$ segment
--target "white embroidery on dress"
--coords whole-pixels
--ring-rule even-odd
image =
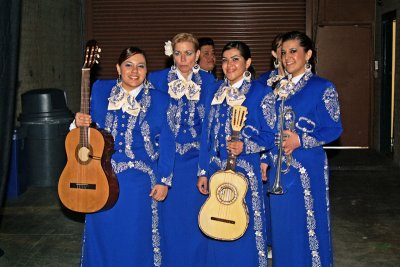
[[[151,159],[152,161],[157,160],[159,156],[159,151],[155,152],[153,145],[151,141],[151,136],[149,124],[148,125],[147,121],[144,121],[142,124],[141,129],[141,133],[143,137],[144,143],[145,148],[146,152]]]
[[[323,95],[323,100],[325,104],[325,106],[331,118],[336,122],[338,122],[340,118],[340,109],[339,104],[338,95],[336,91],[333,86],[330,86],[330,87],[326,89]]]
[[[172,173],[167,177],[163,177],[161,178],[161,182],[167,185],[167,186],[171,186],[172,184],[172,179],[173,175]]]
[[[311,136],[306,133],[303,133],[301,138],[302,138],[303,147],[306,148],[311,148],[321,146],[325,144],[326,143],[322,141],[320,142],[315,138]]]
[[[187,111],[184,112],[189,115],[186,122],[189,127],[189,131],[194,139],[198,136],[198,134],[195,128],[196,106],[199,102],[199,100],[187,100],[189,99],[183,100],[183,98],[178,98],[180,99],[174,100],[178,102],[175,104],[171,101],[167,113],[167,120],[172,132],[177,136],[180,130],[182,123],[182,116],[184,108],[187,104]],[[178,79],[178,76],[176,70],[171,68],[168,74],[168,84]],[[194,82],[201,90],[202,81],[200,73],[193,72]],[[201,106],[200,109],[198,108],[199,116],[202,120],[204,118],[204,106],[201,110]],[[201,115],[200,112],[203,112]]]
[[[325,153],[324,168],[324,175],[326,190],[326,201],[327,213],[328,231],[331,231],[330,214],[330,208],[329,191],[329,175],[328,160],[326,155]]]
[[[183,155],[190,150],[194,148],[194,149],[199,150],[200,148],[200,143],[198,142],[193,142],[189,143],[186,143],[182,145],[183,144],[176,143],[176,153]]]
[[[316,220],[314,214],[314,202],[311,190],[310,178],[306,169],[302,165],[302,164],[295,159],[292,159],[292,167],[298,170],[300,177],[301,182],[303,189],[305,208],[306,217],[307,223],[308,237],[309,243],[310,253],[312,257],[312,267],[321,267],[321,260],[319,254],[319,243],[318,239],[316,235]]]
[[[312,120],[305,117],[301,116],[296,123],[296,128],[302,131],[303,132],[307,133],[311,133],[314,131],[316,124]],[[304,126],[300,126],[303,125],[304,123]]]
[[[203,120],[205,116],[205,108],[203,104],[201,104],[197,106],[198,113],[201,120]]]
[[[249,187],[251,191],[252,201],[251,205],[252,205],[254,224],[254,229],[253,227],[255,238],[256,244],[256,248],[258,251],[259,266],[262,267],[267,266],[266,247],[265,240],[263,234],[263,221],[261,215],[262,213],[263,201],[261,201],[261,197],[258,192],[261,191],[259,187],[259,183],[257,178],[254,172],[253,166],[248,162],[240,158],[237,162],[237,166],[245,170],[249,183]]]
[[[262,109],[263,116],[266,121],[268,126],[272,129],[274,128],[276,122],[277,116],[276,118],[275,105],[275,96],[273,92],[269,93],[268,93],[262,100],[260,105]]]

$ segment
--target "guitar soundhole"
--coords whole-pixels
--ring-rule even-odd
[[[90,145],[87,147],[78,145],[76,149],[76,157],[78,162],[83,165],[89,164],[89,163],[93,157],[92,156],[92,148]]]
[[[227,205],[229,205],[236,201],[236,200],[238,196],[238,191],[236,187],[231,184],[221,184],[217,189],[217,198],[220,203]]]

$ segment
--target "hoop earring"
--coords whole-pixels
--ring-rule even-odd
[[[273,63],[276,70],[277,69],[278,69],[280,65],[280,60],[279,62],[278,58],[276,58]]]
[[[200,67],[197,63],[193,66],[192,70],[194,74],[197,74],[199,72],[200,68]]]
[[[243,73],[243,77],[246,82],[250,82],[251,80],[251,76],[252,76],[250,72],[247,70]]]
[[[175,63],[174,61],[174,63],[171,67],[172,72],[176,72],[176,68],[177,70]]]
[[[310,63],[307,61],[305,65],[305,71],[306,73],[310,73],[312,71],[312,67]]]

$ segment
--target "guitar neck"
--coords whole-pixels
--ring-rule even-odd
[[[80,109],[81,113],[88,114],[89,114],[90,96],[90,68],[83,68],[82,70],[81,91],[81,105]],[[80,127],[80,145],[84,147],[88,147],[89,142],[88,141],[88,127],[84,126],[85,127]]]
[[[230,170],[235,171],[236,165],[236,160],[237,156],[236,156],[232,153],[228,153],[228,159],[226,167],[226,170]],[[231,139],[232,142],[239,141],[239,131],[234,131],[233,129]]]

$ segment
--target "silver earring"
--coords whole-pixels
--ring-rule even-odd
[[[306,73],[310,73],[312,69],[312,68],[311,64],[307,61],[305,65],[305,71]]]
[[[193,66],[192,70],[194,74],[197,74],[199,72],[200,68],[200,67],[197,63]]]
[[[121,74],[119,74],[117,79],[117,83],[121,83],[122,81]]]
[[[171,70],[175,72],[176,70],[175,62],[174,60],[174,65],[171,66]]]
[[[243,77],[245,81],[250,82],[251,80],[251,76],[252,76],[250,72],[247,70],[243,73]]]
[[[275,69],[279,68],[280,64],[279,60],[276,58],[273,63],[275,68]]]

